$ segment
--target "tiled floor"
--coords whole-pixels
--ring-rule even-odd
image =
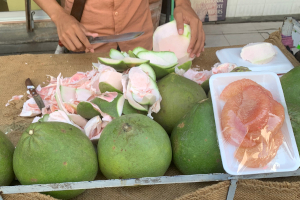
[[[282,27],[283,22],[281,21],[279,22],[273,22],[251,23],[246,23],[226,24],[204,25],[203,28],[205,32],[206,38],[206,47],[230,46],[235,45],[245,45],[252,42],[261,42],[268,38],[270,33],[277,31],[278,29]]]

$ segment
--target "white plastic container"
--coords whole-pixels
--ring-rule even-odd
[[[234,63],[238,66],[242,66],[247,67],[252,71],[259,72],[267,71],[268,72],[273,72],[278,74],[282,74],[286,73],[295,67],[292,64],[280,50],[277,46],[273,45],[276,50],[277,53],[275,57],[268,63],[261,65],[259,65],[253,64],[248,61],[243,60],[240,55],[242,48],[230,48],[222,49],[217,51],[216,54],[221,63]]]
[[[214,114],[219,147],[220,149],[223,166],[225,170],[228,174],[237,175],[257,174],[266,173],[281,172],[294,171],[299,168],[300,164],[299,154],[294,135],[287,109],[285,100],[279,77],[274,72],[235,72],[233,73],[222,73],[211,76],[209,82]],[[220,99],[219,97],[225,87],[232,82],[245,78],[250,79],[259,84],[272,93],[274,100],[282,104],[285,110],[285,118],[281,130],[284,137],[282,145],[280,146],[274,159],[266,166],[262,168],[250,168],[243,166],[241,169],[241,165],[234,156],[234,153],[237,147],[225,141],[222,133],[221,124],[221,113],[225,102]]]

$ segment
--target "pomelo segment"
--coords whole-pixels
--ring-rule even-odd
[[[245,88],[242,94],[243,96],[243,100],[239,107],[238,113],[237,114],[240,119],[241,119],[242,123],[246,125],[249,132],[261,130],[263,128],[264,128],[267,123],[271,106],[271,102],[270,99],[261,88],[262,87],[252,85]]]
[[[283,135],[281,131],[279,131],[273,136],[275,137],[268,137],[265,140],[262,136],[260,143],[254,147],[248,148],[239,147],[236,151],[234,157],[240,162],[242,166],[245,166],[251,168],[257,168],[266,166],[276,155],[279,148],[283,142]]]
[[[231,83],[225,87],[220,96],[220,99],[226,101],[230,98],[236,95],[241,92],[248,86],[253,85],[258,86],[263,88],[268,95],[268,96],[272,97],[272,94],[267,90],[257,83],[249,79],[244,78],[239,80],[238,80]]]
[[[266,166],[276,155],[279,148],[283,142],[283,136],[281,130],[285,117],[284,107],[280,103],[273,99],[272,94],[266,89],[250,79],[242,79],[227,85],[221,94],[226,101],[221,114],[221,123],[223,135],[226,141],[238,147],[234,156],[238,161],[240,163],[239,170],[241,170],[245,167],[256,168]]]
[[[248,132],[259,131],[263,129],[267,124],[269,117],[269,113],[271,108],[271,104],[270,99],[261,88],[257,86],[252,85],[245,88],[244,92],[239,93],[228,100],[225,104],[221,114],[222,118],[222,128],[224,136],[228,141],[232,141],[236,146],[249,147],[256,145],[255,137],[250,139],[245,137]]]
[[[284,107],[278,102],[272,99],[271,100],[271,109],[269,115],[268,121],[266,125],[261,130],[250,132],[247,133],[246,137],[250,139],[253,138],[254,140],[254,138],[258,139],[263,136],[265,137],[266,133],[270,132],[272,134],[276,133],[279,131],[283,124],[285,118]]]

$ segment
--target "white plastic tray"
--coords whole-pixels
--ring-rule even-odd
[[[253,64],[248,61],[243,60],[240,55],[242,48],[230,48],[222,49],[217,51],[216,54],[221,63],[234,63],[238,66],[242,66],[247,67],[252,71],[262,71],[273,72],[278,74],[282,74],[286,73],[295,67],[292,64],[281,51],[277,46],[273,45],[277,52],[276,56],[268,63],[261,65],[259,65]]]
[[[237,175],[258,174],[262,173],[283,172],[294,171],[299,168],[300,164],[299,154],[294,135],[287,109],[287,108],[279,77],[274,72],[237,72],[233,73],[222,73],[211,76],[209,82],[216,126],[218,140],[223,166],[227,174]],[[219,99],[220,94],[227,85],[232,82],[243,78],[247,78],[253,80],[271,92],[275,100],[282,104],[285,110],[285,120],[281,129],[284,136],[284,142],[280,147],[275,158],[266,166],[262,168],[252,168],[244,167],[240,169],[241,165],[234,157],[234,153],[237,147],[225,142],[223,136],[221,129],[221,112],[225,103],[225,102]]]

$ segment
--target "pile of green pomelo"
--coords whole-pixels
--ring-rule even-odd
[[[169,65],[162,66],[158,64],[148,63],[154,72],[155,82],[162,98],[160,112],[152,114],[153,120],[145,113],[129,105],[127,111],[118,116],[105,127],[95,147],[89,138],[73,125],[61,122],[42,122],[32,123],[23,133],[15,149],[4,133],[0,132],[0,186],[9,186],[15,178],[23,185],[87,181],[94,181],[99,171],[108,179],[122,179],[164,176],[172,163],[184,175],[218,173],[224,173],[218,144],[212,104],[209,94],[209,88],[207,82],[203,86],[174,72],[174,66],[179,63],[173,62],[170,55]],[[281,77],[281,82],[288,108],[297,143],[300,144],[300,67],[297,67]],[[133,51],[126,52],[132,57],[121,57],[122,53],[112,50],[113,54],[110,58],[99,58],[100,61],[119,70],[127,70],[135,59],[145,59],[149,56],[158,62],[160,57],[168,56],[168,53],[149,51],[138,48]],[[86,190],[53,191],[44,193],[59,199],[70,199],[79,195]],[[178,66],[186,70],[191,67],[191,60]],[[119,56],[123,59],[113,59],[114,56]],[[139,63],[134,66],[144,65],[146,63]],[[107,87],[109,92],[113,87]]]

